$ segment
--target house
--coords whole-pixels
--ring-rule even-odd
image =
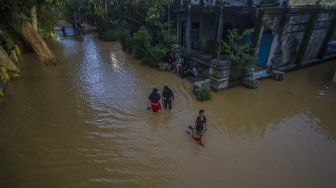
[[[227,29],[236,28],[242,31],[249,28],[254,28],[254,33],[246,40],[251,43],[259,60],[259,65],[260,69],[264,69],[271,65],[278,66],[280,70],[288,70],[318,62],[327,58],[335,57],[336,53],[334,54],[327,53],[328,42],[336,38],[336,0],[177,0],[175,5],[176,25],[176,35],[177,41],[184,49],[184,55],[194,59],[194,60],[205,63],[215,58],[219,43],[227,38]]]

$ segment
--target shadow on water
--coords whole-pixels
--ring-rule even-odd
[[[206,102],[197,102],[191,92],[193,86],[169,72],[161,72],[140,63],[132,57],[122,52],[119,44],[98,41],[94,35],[61,38],[48,44],[61,61],[57,67],[41,65],[34,54],[26,54],[22,66],[22,78],[9,84],[5,101],[0,107],[0,187],[206,187],[336,187],[334,176],[336,172],[332,165],[336,163],[336,135],[335,122],[336,86],[330,82],[335,67],[335,63],[327,63],[310,68],[287,74],[284,81],[263,80],[260,88],[253,90],[237,87],[221,93],[214,93],[213,100]],[[177,96],[173,110],[155,114],[147,110],[147,97],[154,86],[162,90],[163,85],[169,85]],[[206,109],[209,129],[204,138],[205,148],[197,146],[185,132],[186,127],[193,124],[199,109]]]

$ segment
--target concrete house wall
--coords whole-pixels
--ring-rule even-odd
[[[313,62],[317,62],[325,57],[327,42],[333,38],[336,31],[336,7],[329,7],[336,5],[336,1],[321,0],[318,7],[315,0],[300,1],[290,0],[289,3],[290,6],[286,7],[282,4],[283,1],[277,1],[276,5],[273,0],[255,0],[253,4],[261,5],[257,7],[246,7],[246,1],[239,1],[233,0],[231,5],[235,4],[238,6],[230,6],[230,4],[217,4],[212,7],[202,7],[196,5],[202,1],[193,1],[195,4],[181,10],[177,13],[183,17],[183,22],[187,24],[188,12],[190,9],[191,23],[199,23],[199,35],[198,48],[191,50],[196,50],[195,54],[202,53],[215,54],[217,45],[221,40],[225,40],[226,30],[231,27],[243,30],[253,27],[255,30],[252,37],[252,45],[256,50],[256,56],[262,47],[263,50],[268,49],[269,53],[267,61],[263,66],[264,67],[274,64],[275,60],[280,65],[282,69],[288,69]],[[264,32],[270,34],[274,37],[270,39],[267,47],[261,46]],[[186,39],[187,33],[185,29],[185,33],[179,33]],[[215,4],[215,1],[210,2]]]
[[[329,28],[330,28],[332,19],[333,19],[334,14],[328,13],[321,13],[319,16],[317,23],[315,25],[314,30],[310,38],[307,50],[306,51],[304,57],[304,62],[308,62],[309,60],[313,60],[318,57],[317,56],[321,47],[323,39],[325,38]]]
[[[322,11],[324,10],[315,11],[307,9],[307,11],[301,10],[302,11],[292,10],[286,13],[288,15],[282,28],[280,20],[284,15],[281,13],[274,14],[274,10],[270,10],[264,14],[263,21],[261,29],[261,33],[268,29],[273,31],[274,37],[272,44],[267,65],[271,65],[275,55],[274,53],[275,49],[280,42],[282,53],[282,58],[281,65],[283,69],[292,68],[298,64],[303,65],[320,60],[319,54],[324,45],[323,41],[332,39],[326,39],[329,31],[336,27],[335,24],[332,23],[336,16],[336,11]],[[258,43],[257,51],[260,47]]]
[[[320,4],[318,5],[327,6],[336,6],[336,1],[334,0],[290,0],[289,2],[290,6],[301,6],[314,5],[318,3]]]

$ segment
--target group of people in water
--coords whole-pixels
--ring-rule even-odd
[[[173,92],[168,86],[164,86],[162,93],[162,99],[157,88],[154,88],[152,92],[148,98],[149,100],[148,109],[152,109],[153,113],[154,112],[162,111],[162,107],[161,102],[161,100],[163,105],[164,103],[164,108],[167,109],[167,107],[170,111],[172,109],[172,105],[174,101],[174,96]]]
[[[191,77],[195,77],[199,74],[198,73],[197,67],[195,63],[187,59],[180,57],[178,57],[176,58],[174,53],[172,52],[168,52],[166,55],[166,56],[165,60],[168,65],[168,70],[170,70],[178,75],[182,78]]]
[[[162,93],[162,95],[160,95],[158,88],[154,88],[148,98],[148,105],[147,109],[152,111],[156,113],[157,112],[162,112],[162,105],[163,103],[164,109],[169,109],[170,111],[175,100],[173,91],[167,86],[164,86]],[[193,127],[191,127],[192,131],[192,138],[199,144],[203,146],[201,139],[207,129],[206,122],[206,118],[204,110],[199,110],[199,113],[197,118]]]
[[[72,23],[72,28],[74,33],[80,34],[84,34],[83,30],[83,26],[78,22],[74,23]],[[64,38],[65,37],[67,36],[66,30],[66,26],[63,24],[62,24],[58,27],[60,27]]]

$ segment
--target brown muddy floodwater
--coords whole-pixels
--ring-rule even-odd
[[[60,187],[64,188],[137,187],[225,188],[336,188],[336,86],[330,82],[336,63],[327,63],[287,74],[282,82],[263,80],[259,89],[253,90],[239,87],[215,94],[212,101],[202,103],[196,101],[191,92],[191,84],[178,78],[170,72],[161,72],[143,65],[122,52],[118,44],[98,41],[95,36],[87,35],[84,39],[76,38],[60,38],[50,45],[60,59],[59,66],[44,66],[38,62],[35,55],[25,55],[22,67],[22,79],[10,83],[5,100],[0,106],[0,188],[41,188]],[[169,85],[177,95],[173,111],[154,114],[146,110],[147,97],[152,87],[162,88],[164,84]],[[185,133],[186,127],[194,122],[197,112],[200,108],[205,109],[208,120],[208,130],[204,138],[205,148],[200,147]]]

